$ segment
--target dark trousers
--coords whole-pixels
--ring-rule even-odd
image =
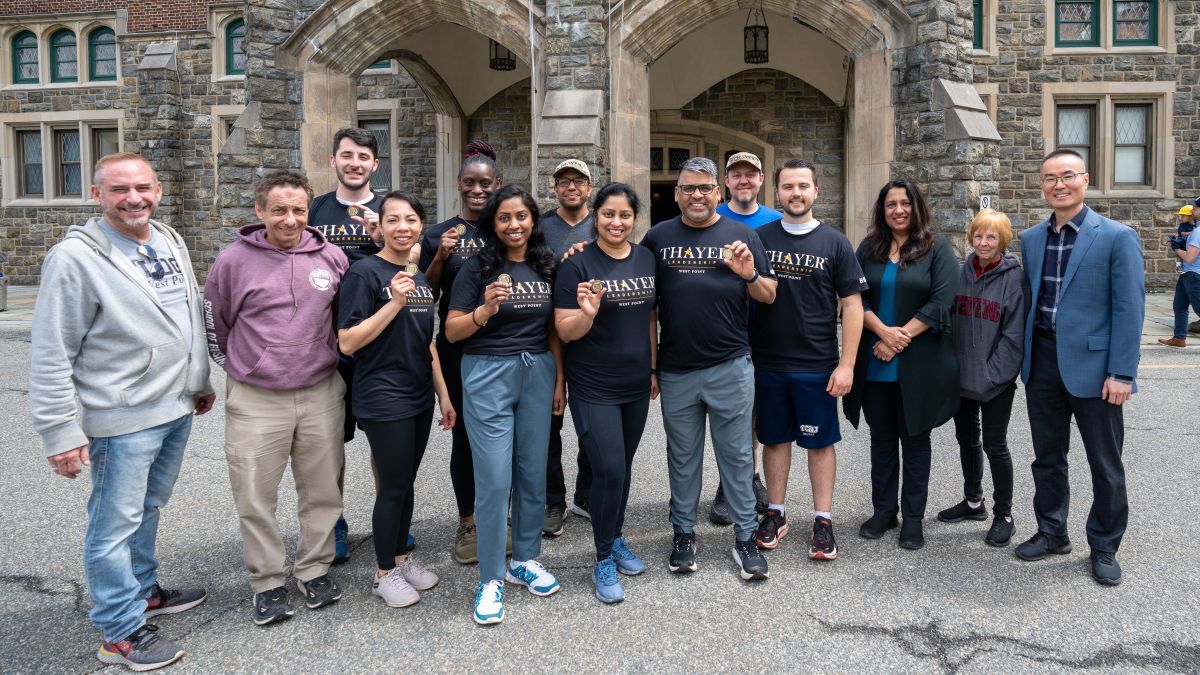
[[[1089,545],[1096,550],[1114,552],[1118,550],[1128,519],[1128,506],[1122,455],[1124,429],[1122,407],[1105,402],[1102,398],[1081,398],[1070,395],[1062,381],[1054,336],[1037,332],[1033,339],[1029,379],[1025,387],[1035,459],[1032,468],[1035,490],[1034,505],[1039,531],[1066,538],[1070,496],[1067,457],[1070,443],[1071,417],[1075,417],[1092,475],[1093,501],[1086,528]]]
[[[354,360],[340,356],[337,369],[344,381],[346,394],[344,398],[345,412],[343,428],[343,443],[348,443],[354,439],[357,420],[352,411],[352,389],[354,366]]]
[[[890,382],[866,382],[864,391],[863,412],[870,429],[872,494],[875,514],[894,515],[899,511],[906,520],[921,520],[926,507],[931,460],[931,436],[929,430],[909,436],[904,419],[903,404],[899,384]],[[899,481],[902,463],[903,482]],[[900,493],[899,504],[897,498],[898,489]]]
[[[987,456],[993,483],[993,513],[997,516],[1011,516],[1013,489],[1013,467],[1006,439],[1016,387],[1015,381],[989,401],[984,402],[962,397],[954,421],[964,479],[964,494],[967,501],[977,502],[983,499],[982,479],[984,452]]]
[[[564,415],[551,415],[551,423],[550,438],[547,451],[546,494],[547,506],[566,506],[566,492],[565,477],[562,462],[562,432],[564,425]],[[586,502],[592,485],[592,471],[587,455],[584,450],[584,441],[581,437],[578,441],[579,448],[577,454],[577,473],[573,502],[578,503]]]
[[[597,561],[610,557],[614,539],[621,536],[631,482],[631,466],[646,423],[649,404],[648,398],[620,405],[592,404],[571,397],[570,402],[573,420],[592,469],[589,504]]]
[[[378,473],[379,482],[372,518],[374,546],[379,569],[387,570],[395,567],[395,557],[409,552],[407,541],[414,509],[414,483],[430,434],[433,412],[431,408],[414,416],[394,421],[380,421],[358,420],[367,436]]]
[[[451,482],[455,495],[459,517],[463,518],[474,514],[475,494],[475,482],[471,447],[466,428],[463,403],[463,393],[461,373],[462,348],[439,339],[436,343],[441,371],[453,406],[458,415],[458,420],[452,429],[452,443],[450,463]]]
[[[1178,278],[1173,301],[1174,323],[1173,337],[1185,339],[1188,331],[1189,307],[1200,316],[1200,274],[1193,272],[1186,272]]]

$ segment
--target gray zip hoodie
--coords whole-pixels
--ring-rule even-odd
[[[42,280],[34,312],[28,401],[35,429],[42,437],[46,457],[88,444],[89,439],[128,434],[175,420],[195,410],[194,397],[213,393],[205,345],[200,296],[185,244],[172,228],[153,220],[149,222],[171,245],[185,275],[193,335],[190,353],[183,335],[159,302],[145,275],[112,245],[95,217],[85,224],[72,226],[62,241],[49,251],[42,265]]]
[[[960,371],[961,396],[985,402],[995,397],[1019,375],[1022,363],[1024,326],[1031,300],[1031,293],[1028,281],[1016,257],[1010,253],[1004,253],[998,266],[987,271],[977,279],[974,263],[976,256],[972,251],[961,268],[959,289],[952,306],[952,329]]]

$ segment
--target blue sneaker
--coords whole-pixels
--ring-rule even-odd
[[[634,553],[629,548],[623,537],[617,537],[613,543],[611,556],[620,572],[627,575],[636,575],[640,574],[646,570],[646,564]]]
[[[407,545],[410,550],[415,548],[415,537],[410,532],[407,536]]]
[[[514,566],[510,559],[506,578],[508,582],[526,586],[532,594],[540,596],[549,596],[560,590],[560,586],[556,578],[536,560],[531,560],[519,565]]]
[[[617,571],[617,566],[612,555],[598,562],[594,566],[592,577],[595,588],[595,596],[602,602],[608,604],[620,602],[624,599],[624,592]]]
[[[480,625],[498,624],[504,620],[504,582],[500,580],[493,580],[478,584],[476,594],[473,613],[473,620]]]
[[[335,525],[334,531],[335,543],[335,555],[331,563],[338,566],[348,561],[350,557],[350,553],[348,539],[348,525],[344,518],[339,518]]]

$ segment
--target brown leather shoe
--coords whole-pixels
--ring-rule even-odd
[[[1186,346],[1186,340],[1182,338],[1170,337],[1172,338],[1162,338],[1158,339],[1158,343],[1162,345],[1167,346],[1182,348]]]

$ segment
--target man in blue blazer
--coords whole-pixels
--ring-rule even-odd
[[[1039,560],[1051,554],[1069,554],[1072,548],[1066,531],[1069,506],[1068,455],[1072,415],[1076,419],[1092,475],[1093,499],[1086,530],[1091,552],[1092,577],[1106,586],[1121,583],[1121,570],[1115,556],[1127,524],[1128,506],[1122,456],[1124,428],[1122,407],[1134,391],[1144,313],[1144,270],[1141,243],[1134,229],[1096,213],[1083,204],[1089,178],[1083,156],[1071,150],[1056,150],[1045,157],[1041,169],[1042,192],[1053,212],[1047,220],[1027,229],[1021,237],[1024,266],[1034,298],[1026,324],[1022,378],[1025,384],[1035,460],[1031,466],[1035,485],[1034,507],[1039,531],[1014,551],[1023,560]]]

